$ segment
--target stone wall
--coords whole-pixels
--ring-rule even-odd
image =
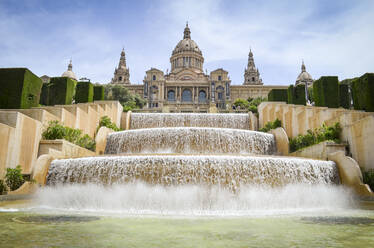
[[[327,160],[328,158],[328,154],[330,154],[336,152],[343,152],[345,155],[345,149],[346,145],[344,144],[336,144],[333,142],[329,141],[325,141],[320,143],[319,143],[296,151],[289,154],[289,156],[292,156],[310,158],[316,159]]]
[[[348,144],[352,156],[358,163],[364,169],[374,168],[374,152],[372,152],[374,145],[374,113],[338,108],[316,107],[287,104],[282,102],[263,102],[258,106],[259,116],[259,128],[262,128],[268,121],[273,121],[277,118],[281,120],[282,126],[290,139],[300,134],[306,134],[308,129],[314,129],[319,127],[324,123],[331,125],[338,122],[342,125],[342,135],[341,139]]]
[[[34,108],[30,109],[10,110],[0,110],[0,178],[4,178],[6,168],[14,168],[20,164],[24,174],[29,174],[35,165],[39,152],[39,144],[41,140],[41,135],[44,129],[48,126],[48,122],[52,120],[57,120],[68,127],[81,129],[84,133],[94,137],[100,118],[105,115],[109,117],[118,127],[121,123],[122,107],[118,101],[94,101],[96,102],[70,105],[60,105]]]

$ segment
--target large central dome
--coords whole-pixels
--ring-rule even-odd
[[[177,72],[185,68],[189,68],[193,70],[197,70],[198,72],[202,72],[202,68],[204,60],[202,53],[195,41],[192,40],[190,35],[191,33],[187,23],[184,31],[184,35],[183,40],[179,41],[179,42],[173,50],[172,55],[170,59],[171,65],[171,72]]]
[[[201,55],[203,54],[197,45],[196,42],[191,39],[190,34],[191,33],[189,28],[187,24],[184,30],[184,35],[183,40],[180,41],[175,48],[172,53],[172,55],[183,52],[195,52]]]

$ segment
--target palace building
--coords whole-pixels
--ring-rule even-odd
[[[203,54],[195,41],[191,39],[191,32],[188,23],[184,30],[183,39],[178,42],[171,55],[170,60],[171,67],[170,72],[164,72],[156,68],[152,68],[147,71],[142,84],[131,84],[129,80],[129,70],[126,66],[125,52],[122,50],[119,64],[114,73],[111,84],[120,84],[127,88],[130,92],[144,97],[147,101],[147,109],[152,111],[175,112],[208,112],[211,107],[216,108],[219,110],[230,110],[232,101],[233,102],[238,98],[244,98],[267,97],[269,91],[274,88],[281,89],[287,88],[287,86],[279,86],[263,85],[259,71],[256,67],[251,49],[248,56],[248,63],[244,73],[244,81],[242,85],[232,85],[228,71],[220,68],[205,74],[203,69],[204,61]]]

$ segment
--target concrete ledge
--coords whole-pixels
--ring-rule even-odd
[[[353,189],[358,196],[365,197],[373,197],[374,195],[370,188],[367,184],[363,184],[362,178],[362,174],[358,164],[355,160],[349,157],[345,156],[344,152],[340,151],[328,155],[328,159],[333,161],[337,164],[339,172],[340,178],[342,184]]]
[[[131,117],[132,111],[128,111],[126,114],[125,130],[129,130],[131,127]]]
[[[331,141],[323,141],[323,142],[307,147],[301,149],[296,151],[289,154],[291,156],[300,157],[311,158],[315,159],[326,160],[328,159],[328,155],[335,152],[341,152],[345,153],[346,144],[337,144]]]
[[[268,132],[272,134],[273,134],[275,138],[277,151],[278,155],[280,155],[287,156],[289,153],[289,140],[287,135],[284,129],[280,127],[279,128],[273,129]]]
[[[101,127],[98,131],[95,139],[96,143],[96,155],[102,155],[104,154],[107,141],[107,138],[108,134],[113,132],[115,131],[111,129],[106,127]]]
[[[46,177],[51,163],[54,159],[54,158],[52,155],[46,154],[39,157],[33,171],[32,175],[32,179],[34,179],[38,185],[45,185],[46,181]]]
[[[95,154],[96,153],[89,150],[74,144],[62,139],[58,139],[60,140],[41,140],[39,146],[39,152],[38,156],[40,156],[44,154],[49,154],[51,149],[61,152],[61,156],[64,158],[74,158],[88,156],[94,156]]]

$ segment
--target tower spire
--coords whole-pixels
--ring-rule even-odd
[[[191,38],[190,35],[191,31],[190,33],[190,28],[188,26],[188,20],[186,23],[186,26],[184,30],[184,35],[183,39],[190,39]]]
[[[72,60],[71,58],[68,66],[68,71],[72,71]]]
[[[304,65],[304,60],[302,60],[302,64],[301,68],[302,72],[305,72],[306,70],[305,63]]]

